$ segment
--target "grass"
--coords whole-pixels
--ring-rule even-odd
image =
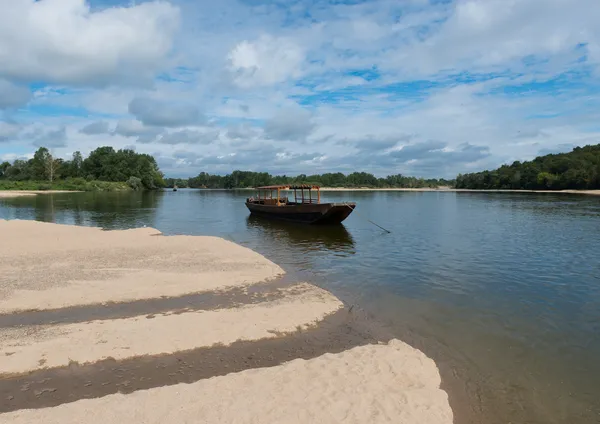
[[[131,187],[125,182],[90,181],[80,178],[71,178],[63,180],[58,180],[53,182],[43,181],[18,181],[0,180],[0,190],[21,190],[25,191],[32,190],[38,191],[53,190],[80,191],[130,191]]]

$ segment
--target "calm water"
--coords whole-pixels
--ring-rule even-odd
[[[217,235],[259,251],[297,276],[324,286],[348,302],[370,311],[400,337],[425,351],[438,362],[459,415],[472,422],[525,423],[600,423],[600,198],[561,195],[385,192],[347,192],[325,193],[324,198],[332,201],[355,200],[359,206],[341,228],[330,229],[282,224],[250,218],[243,202],[248,192],[182,190],[141,194],[60,194],[0,200],[0,219],[28,219],[118,229],[148,225],[168,234]],[[368,218],[393,232],[387,235],[364,219]]]

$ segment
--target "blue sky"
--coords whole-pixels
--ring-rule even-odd
[[[600,10],[594,0],[465,0],[449,1],[403,0],[342,1],[180,0],[162,1],[0,0],[0,145],[0,161],[31,156],[39,145],[49,146],[56,156],[69,157],[77,149],[85,154],[102,144],[154,154],[167,176],[190,176],[202,171],[220,173],[241,169],[291,174],[336,171],[366,171],[381,175],[397,173],[428,177],[448,177],[582,145],[599,143]]]

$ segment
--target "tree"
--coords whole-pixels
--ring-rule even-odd
[[[0,178],[4,178],[6,177],[6,173],[9,167],[10,169],[11,165],[9,162],[6,161],[0,164]]]
[[[81,152],[77,151],[73,153],[72,158],[69,165],[70,170],[70,176],[75,177],[83,177],[83,158]]]
[[[48,149],[44,147],[40,147],[34,154],[33,158],[29,162],[31,179],[39,181],[46,180],[47,175],[48,161],[50,161],[52,157]]]
[[[45,167],[47,179],[51,182],[58,177],[58,171],[60,168],[61,160],[54,158],[49,152],[45,158]]]
[[[509,166],[505,165],[496,170],[469,174],[459,175],[456,180],[456,188],[485,189],[510,188],[515,189],[600,189],[600,145],[573,148],[571,152],[560,154],[553,154],[537,157],[533,161],[521,162],[515,162]]]

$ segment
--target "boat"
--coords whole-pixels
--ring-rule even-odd
[[[173,187],[173,191],[176,192],[178,189],[177,185],[175,184]]]
[[[355,202],[333,203],[321,203],[321,194],[319,185],[299,184],[301,185],[276,185],[256,187],[257,197],[247,198],[245,203],[251,214],[268,218],[312,224],[339,224],[343,221],[352,213],[356,206]],[[294,201],[281,194],[286,191],[294,191]]]

